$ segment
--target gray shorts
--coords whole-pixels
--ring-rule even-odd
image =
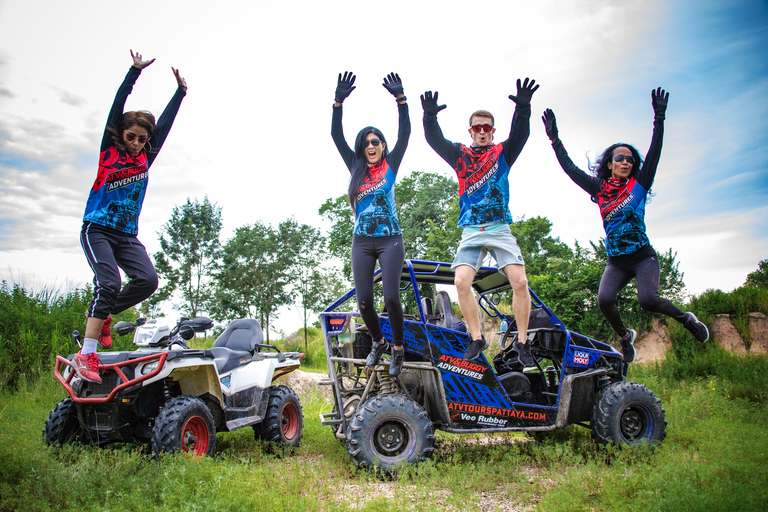
[[[479,227],[470,227],[464,228],[462,238],[452,265],[452,269],[460,265],[468,265],[477,271],[480,267],[487,253],[490,253],[495,260],[500,270],[511,264],[521,265],[525,264],[519,247],[507,224],[493,224],[483,228]]]

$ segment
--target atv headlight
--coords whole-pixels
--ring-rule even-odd
[[[158,361],[156,361],[144,365],[141,369],[141,374],[144,375],[148,374],[156,370],[158,366]]]

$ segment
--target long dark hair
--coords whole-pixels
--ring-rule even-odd
[[[589,164],[589,168],[598,179],[608,179],[612,177],[612,173],[607,164],[612,161],[614,150],[620,147],[625,147],[630,150],[634,159],[634,163],[629,177],[634,177],[640,169],[642,165],[642,157],[634,146],[624,143],[616,143],[605,149],[595,162]]]
[[[150,111],[130,111],[124,113],[117,127],[110,126],[106,128],[112,135],[112,141],[117,147],[126,150],[122,137],[124,131],[133,126],[138,125],[146,130],[150,139],[156,126],[155,116]],[[153,151],[148,142],[145,150],[149,152]]]
[[[351,207],[355,210],[355,199],[357,192],[364,181],[369,169],[369,167],[365,153],[365,149],[367,145],[364,146],[365,139],[369,133],[375,134],[380,140],[386,144],[382,154],[382,159],[386,158],[389,153],[388,145],[382,132],[376,128],[368,125],[357,134],[354,147],[356,158],[356,164],[351,173],[348,191],[348,196]]]

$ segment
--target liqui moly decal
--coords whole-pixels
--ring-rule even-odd
[[[588,366],[590,361],[590,357],[588,352],[577,350],[573,357],[573,364],[579,365]]]

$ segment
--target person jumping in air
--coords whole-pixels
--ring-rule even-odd
[[[438,104],[438,92],[427,91],[421,98],[424,113],[423,122],[427,143],[453,168],[458,177],[460,213],[458,226],[463,228],[463,235],[452,266],[455,270],[455,282],[460,307],[472,339],[463,357],[467,362],[474,359],[489,346],[482,333],[471,285],[486,253],[490,252],[498,266],[510,282],[513,290],[513,307],[519,334],[514,346],[523,365],[532,367],[535,363],[527,342],[527,330],[531,305],[523,257],[509,226],[513,221],[509,208],[509,173],[511,167],[523,149],[530,132],[531,98],[540,85],[526,78],[523,84],[517,79],[517,95],[508,96],[516,105],[508,139],[498,144],[492,143],[495,132],[493,114],[484,110],[475,111],[469,118],[469,133],[473,141],[471,146],[449,142],[443,135],[437,120],[437,114],[447,106]]]
[[[144,61],[140,53],[131,51],[133,63],[118,91],[110,111],[101,143],[97,176],[90,191],[85,210],[80,238],[81,244],[94,275],[94,297],[86,313],[87,321],[82,349],[73,358],[73,367],[80,378],[93,382],[101,382],[98,369],[97,346],[108,350],[112,345],[110,327],[112,315],[126,310],[151,296],[158,286],[158,276],[144,247],[137,238],[139,216],[146,192],[149,169],[166,139],[187,89],[186,82],[177,69],[171,68],[177,83],[177,90],[157,122],[149,111],[122,112],[139,74],[156,59]],[[119,268],[130,278],[122,289]]]
[[[625,143],[616,143],[607,148],[590,167],[592,174],[587,174],[573,163],[559,138],[555,115],[551,109],[545,110],[542,118],[546,131],[561,167],[599,206],[606,235],[607,264],[601,279],[598,294],[598,304],[601,311],[619,337],[625,362],[632,362],[635,357],[634,342],[638,333],[624,325],[616,302],[617,296],[634,276],[637,280],[639,306],[648,311],[662,313],[678,321],[702,343],[709,339],[708,328],[691,313],[682,312],[670,301],[659,295],[659,266],[657,255],[646,234],[645,217],[646,200],[654,180],[661,152],[665,117],[669,94],[660,88],[651,91],[652,106],[655,114],[652,141],[644,161],[635,147]]]
[[[373,302],[373,276],[377,259],[381,268],[384,300],[392,332],[392,358],[389,370],[390,376],[400,375],[404,358],[404,321],[400,295],[400,281],[404,258],[403,240],[396,212],[394,188],[398,170],[408,144],[411,130],[407,101],[399,75],[392,73],[385,77],[383,85],[396,99],[399,116],[398,140],[391,152],[381,131],[372,126],[364,127],[357,135],[353,151],[347,144],[342,129],[342,104],[355,88],[354,84],[356,77],[351,71],[339,75],[334,101],[331,132],[333,140],[351,175],[348,190],[349,199],[355,218],[351,255],[353,276],[360,313],[373,341],[372,349],[366,360],[367,366],[374,367],[387,347]]]

